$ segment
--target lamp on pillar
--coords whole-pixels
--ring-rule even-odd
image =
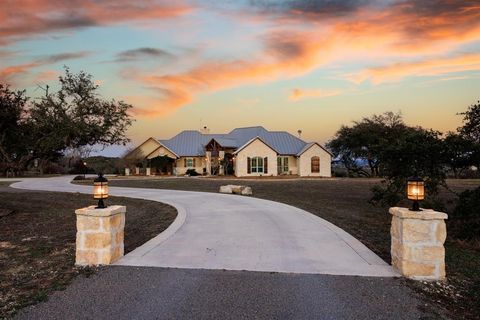
[[[108,207],[104,204],[104,199],[108,199],[108,180],[104,177],[102,173],[100,173],[97,178],[94,179],[94,187],[93,191],[94,195],[94,199],[98,199],[98,205],[95,209],[100,209]]]
[[[424,200],[425,196],[425,184],[423,179],[417,176],[414,176],[407,179],[407,195],[408,199],[413,201],[413,205],[412,206],[411,211],[421,211],[420,207],[419,202],[420,201]]]

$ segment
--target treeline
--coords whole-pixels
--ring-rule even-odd
[[[480,168],[480,102],[471,106],[463,114],[463,126],[458,128],[456,132],[448,132],[444,134],[438,131],[423,128],[419,126],[410,126],[406,125],[400,113],[387,112],[381,115],[377,115],[354,122],[352,126],[342,126],[337,132],[335,136],[328,144],[329,149],[334,153],[336,159],[346,170],[349,176],[358,177],[391,177],[406,172],[430,173],[435,170],[433,175],[437,175],[439,170],[443,173],[451,173],[454,178],[465,177],[468,170]]]
[[[99,87],[93,80],[91,75],[82,71],[76,74],[70,72],[69,68],[65,67],[64,75],[59,77],[59,90],[51,92],[46,85],[43,97],[33,99],[26,96],[26,90],[12,90],[8,84],[0,84],[0,174],[13,176],[19,175],[35,166],[41,174],[48,169],[58,165],[58,161],[66,154],[81,153],[81,149],[89,146],[98,145],[126,144],[129,140],[126,136],[126,131],[132,122],[127,112],[133,106],[122,101],[104,99],[99,93]]]
[[[404,201],[407,178],[416,175],[425,180],[427,197],[423,203],[423,207],[449,211],[449,227],[453,235],[458,239],[478,241],[480,233],[480,188],[465,191],[459,194],[449,188],[446,179],[449,174],[455,177],[477,177],[480,166],[480,101],[470,106],[463,114],[463,124],[454,132],[441,133],[441,132],[416,126],[408,126],[399,113],[389,112],[363,119],[350,126],[342,126],[328,145],[337,160],[347,171],[349,176],[379,177],[383,178],[382,183],[373,187],[370,203],[386,206],[395,206]],[[453,208],[447,210],[447,199],[440,193],[441,189],[453,196]]]

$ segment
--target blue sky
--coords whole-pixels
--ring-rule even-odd
[[[133,115],[137,120],[129,132],[134,144],[151,136],[167,139],[183,129],[198,129],[206,125],[214,132],[228,132],[234,127],[260,125],[272,130],[286,130],[293,133],[302,128],[305,140],[328,141],[340,126],[363,117],[388,111],[401,111],[408,123],[444,131],[454,130],[462,123],[458,114],[480,98],[480,1],[413,0],[393,1],[230,1],[221,5],[213,1],[86,1],[74,0],[70,2],[6,0],[5,10],[0,11],[0,80],[18,88],[26,88],[31,96],[41,94],[38,85],[54,86],[65,64],[75,71],[83,70],[93,75],[105,97],[124,100],[134,106]]]

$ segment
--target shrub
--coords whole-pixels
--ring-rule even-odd
[[[197,176],[199,175],[196,171],[195,169],[187,169],[186,174],[186,175],[191,176]]]
[[[459,195],[457,205],[453,212],[449,217],[449,228],[456,238],[464,240],[476,240],[480,239],[480,187],[473,190],[466,190]]]

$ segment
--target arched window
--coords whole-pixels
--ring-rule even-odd
[[[320,171],[320,160],[318,156],[315,156],[311,158],[311,172],[314,173],[319,173]]]

